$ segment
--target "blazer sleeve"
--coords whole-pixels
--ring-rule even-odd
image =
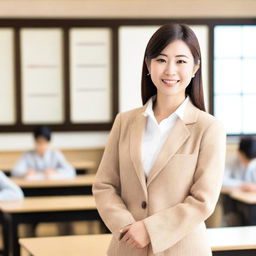
[[[206,220],[213,212],[218,199],[222,183],[225,163],[226,139],[226,135],[222,126],[218,121],[214,121],[206,130],[202,138],[193,183],[190,189],[190,192],[183,202],[169,208],[160,211],[148,217],[143,220],[150,237],[152,248],[154,253],[159,253],[171,247],[185,236],[202,222]]]
[[[119,141],[121,125],[121,114],[119,113],[116,117],[113,126],[109,135],[107,143],[97,172],[95,181],[92,188],[93,194],[95,198],[97,208],[100,215],[106,225],[117,239],[118,239],[120,233],[119,230],[123,227],[134,222],[135,222],[134,218],[127,208],[120,196],[120,187],[119,164]]]

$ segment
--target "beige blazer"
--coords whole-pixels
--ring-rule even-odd
[[[109,256],[150,256],[154,255],[163,256],[205,256],[212,255],[206,236],[205,220],[210,216],[214,209],[220,192],[224,170],[226,142],[226,136],[222,125],[212,116],[198,109],[189,101],[186,107],[183,121],[178,119],[154,163],[146,181],[141,159],[141,145],[147,118],[143,115],[148,103],[141,107],[117,115],[108,139],[102,159],[98,169],[95,182],[93,186],[93,193],[95,197],[97,208],[104,222],[113,234],[111,242],[107,252]],[[133,249],[128,247],[125,242],[119,242],[119,229],[138,220],[143,220],[150,237],[151,243],[144,249]]]

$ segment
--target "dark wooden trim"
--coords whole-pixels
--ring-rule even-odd
[[[15,106],[16,120],[16,124],[17,126],[21,126],[21,120],[22,110],[21,112],[22,106],[22,100],[21,81],[21,63],[20,44],[20,33],[19,28],[15,28],[14,33],[14,43],[15,51],[14,49],[15,71],[14,70],[15,78]]]
[[[118,112],[119,110],[119,50],[118,31],[118,26],[114,26],[113,28],[112,26],[112,50],[111,48],[112,54],[112,60],[111,58],[112,66],[112,85],[113,83],[112,90],[112,103],[113,101],[112,110],[112,117],[114,118]]]
[[[124,19],[114,18],[110,19],[104,18],[105,19],[96,18],[98,19],[93,18],[83,19],[79,18],[75,19],[51,18],[39,18],[35,19],[31,18],[0,18],[0,27],[63,27],[73,27],[71,26],[80,27],[88,26],[93,27],[106,27],[128,25],[161,25],[165,23],[175,22],[182,23],[186,23],[192,25],[251,25],[256,24],[256,17],[246,18],[238,18],[234,17],[232,18],[174,18],[176,19],[168,18],[148,18],[138,19],[128,18]]]
[[[70,60],[69,51],[70,45],[69,34],[69,30],[66,26],[63,30],[63,77],[64,93],[63,97],[64,121],[65,125],[69,125],[71,124],[70,119],[71,114],[70,103]]]
[[[208,38],[209,42],[208,49],[208,59],[209,57],[208,66],[208,82],[209,86],[208,88],[209,96],[208,101],[209,99],[209,112],[212,114],[214,114],[214,74],[214,25],[211,25],[207,28],[209,29],[208,34],[209,32]]]

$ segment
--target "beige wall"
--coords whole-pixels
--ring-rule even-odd
[[[230,18],[237,17],[256,17],[256,0],[169,0],[88,0],[50,0],[0,0],[0,17],[58,17],[93,18],[97,17],[108,18],[123,18],[127,17],[134,18],[144,18],[148,17],[157,18],[172,18],[181,17],[185,18],[192,17],[199,17],[203,18],[216,17]]]

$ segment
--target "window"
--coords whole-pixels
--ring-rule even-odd
[[[214,111],[214,115],[223,122],[227,130],[228,134],[256,134],[256,121],[254,115],[256,103],[256,26],[250,25],[222,25],[214,27],[214,92],[213,97]]]

